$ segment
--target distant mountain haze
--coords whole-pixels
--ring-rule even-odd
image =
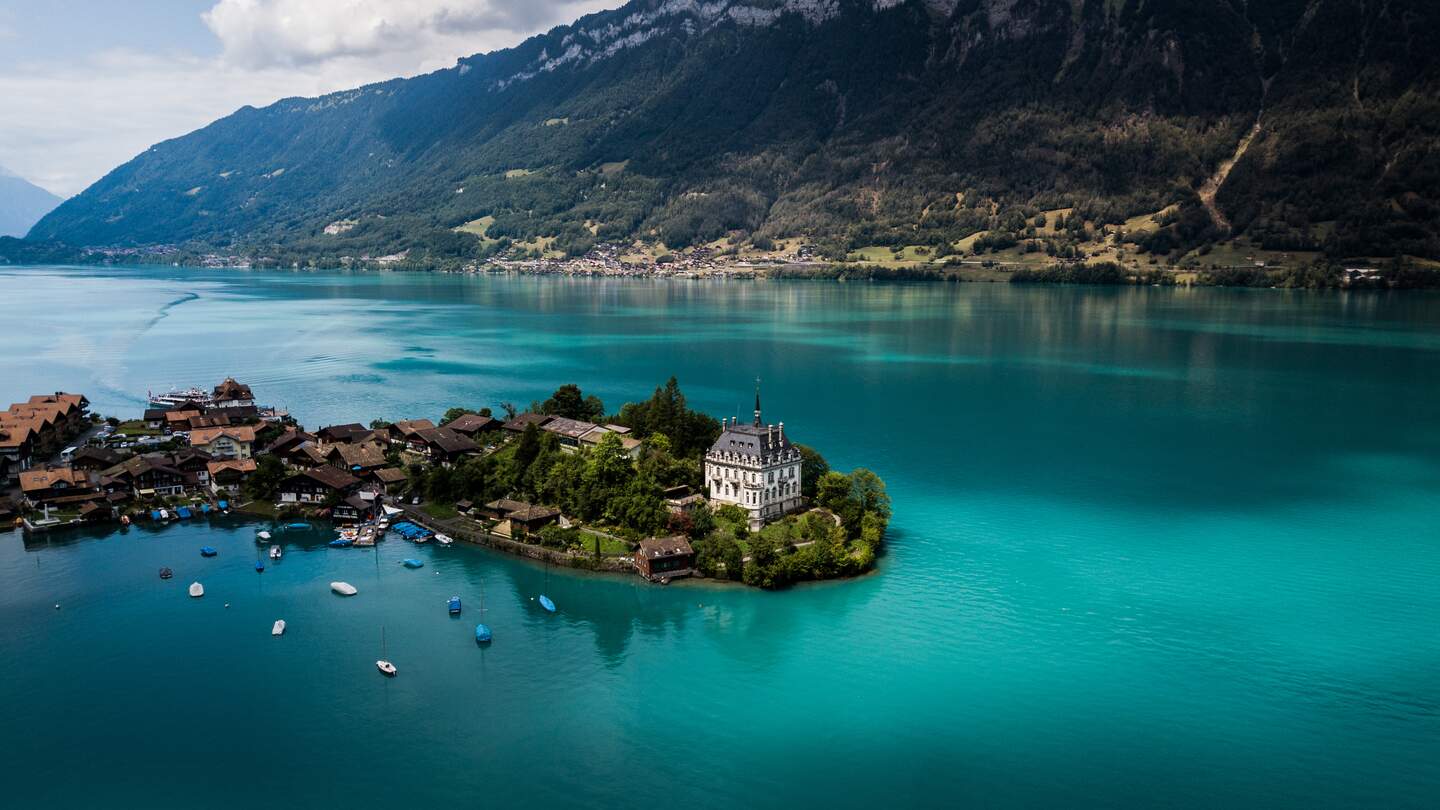
[[[1191,0],[1185,3],[1124,0],[637,0],[498,52],[463,59],[452,69],[312,99],[287,99],[263,109],[245,108],[194,133],[151,147],[45,217],[31,235],[75,245],[195,244],[245,251],[330,257],[397,252],[466,259],[527,243],[578,254],[599,240],[646,238],[677,248],[727,237],[756,240],[803,237],[831,256],[866,246],[963,245],[966,239],[1023,240],[1043,211],[1068,210],[1071,231],[1157,213],[1158,225],[1139,238],[1144,249],[1167,254],[1241,233],[1274,250],[1325,250],[1333,255],[1440,255],[1440,4],[1428,0]]]
[[[33,184],[0,166],[0,236],[24,237],[35,223],[61,203],[61,199],[48,191]]]

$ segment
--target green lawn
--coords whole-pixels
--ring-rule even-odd
[[[593,553],[596,538],[600,539],[600,552],[602,556],[623,556],[631,553],[631,545],[624,541],[595,534],[582,530],[582,547],[585,552]]]
[[[156,436],[163,435],[162,429],[152,429],[142,420],[132,420],[121,422],[116,429],[116,433],[123,433],[127,436]]]

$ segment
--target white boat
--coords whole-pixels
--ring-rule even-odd
[[[189,595],[196,598],[204,596],[204,589],[201,583],[197,582],[192,583],[189,587]]]
[[[396,675],[397,671],[396,667],[391,662],[384,660],[377,660],[376,665],[378,670],[387,677],[393,677]]]
[[[161,508],[159,512],[161,520],[169,521],[170,517],[170,514],[168,510],[169,509]]]
[[[286,626],[286,622],[282,619],[274,622],[272,629],[272,636],[280,636],[285,632]]]
[[[256,535],[259,541],[269,541],[272,536],[270,532],[265,530],[259,530]]]
[[[273,560],[279,560],[282,556],[282,549],[277,545],[272,545],[269,550],[269,557]]]
[[[358,590],[352,585],[348,583],[340,581],[330,583],[331,590],[339,595],[352,596],[358,593]]]
[[[453,538],[452,538],[447,535],[437,533],[435,536],[435,540],[441,545],[448,546],[454,542]]]

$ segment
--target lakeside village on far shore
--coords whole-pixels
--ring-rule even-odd
[[[286,413],[257,404],[249,386],[229,377],[209,391],[191,389],[154,396],[142,418],[125,421],[90,413],[86,396],[62,392],[35,395],[0,414],[0,520],[31,535],[83,524],[201,520],[232,511],[280,526],[329,520],[340,532],[331,546],[371,545],[391,530],[414,542],[463,540],[570,567],[636,573],[656,583],[687,576],[719,578],[772,589],[799,581],[859,575],[875,566],[891,512],[883,481],[871,471],[833,472],[818,452],[791,440],[784,423],[765,423],[757,385],[753,420],[717,419],[690,409],[673,376],[650,397],[607,416],[602,402],[571,383],[521,412],[507,403],[498,417],[488,408],[451,408],[437,423],[427,418],[332,425],[308,432]]]

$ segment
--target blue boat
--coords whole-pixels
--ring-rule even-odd
[[[310,528],[309,523],[299,522],[290,523],[280,527],[285,530],[305,530]]]
[[[208,515],[211,511],[211,507],[209,503],[203,503],[200,508],[201,513]]]
[[[218,501],[218,508],[222,510],[228,510],[228,501],[224,500]]]
[[[329,546],[337,548],[345,548],[353,546],[353,541],[345,538],[338,538],[327,543]]]
[[[538,598],[539,604],[548,612],[554,613],[556,611],[556,607],[552,600],[547,596],[542,594]]]
[[[218,553],[216,549],[212,547],[206,546],[199,551],[203,557],[215,557]]]
[[[475,639],[477,643],[481,644],[491,642],[492,638],[492,634],[490,628],[486,625],[482,623],[476,625],[475,632]]]
[[[181,519],[188,519],[192,517],[192,512],[187,506],[181,506],[176,509],[176,515]]]
[[[255,570],[258,572],[263,572],[265,569],[264,561],[258,560],[255,563]]]
[[[401,562],[406,568],[417,569],[423,566],[423,561],[416,559],[406,559]]]
[[[158,522],[162,520],[161,514],[159,510],[152,510],[150,514],[152,520]]]
[[[451,615],[459,615],[461,612],[461,601],[459,596],[452,596],[448,601],[448,610]]]

